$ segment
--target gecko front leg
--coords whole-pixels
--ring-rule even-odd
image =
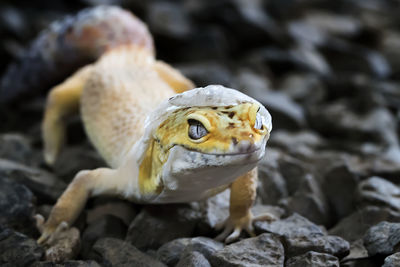
[[[115,176],[117,172],[114,170],[106,168],[101,168],[90,171],[82,171],[77,174],[66,190],[58,200],[52,210],[48,219],[44,224],[43,216],[36,216],[38,229],[41,231],[41,235],[37,242],[40,244],[44,244],[51,245],[57,238],[57,234],[72,225],[84,207],[88,198],[91,196],[103,193],[111,193],[115,192]]]
[[[223,223],[219,224],[216,228],[224,228],[224,231],[215,238],[220,241],[225,240],[226,243],[230,243],[234,241],[239,237],[240,233],[244,230],[251,236],[255,236],[254,232],[253,221],[264,220],[270,221],[276,218],[270,214],[264,214],[257,216],[253,216],[251,209],[256,197],[257,180],[258,180],[257,168],[254,169],[236,179],[231,186],[229,216]]]

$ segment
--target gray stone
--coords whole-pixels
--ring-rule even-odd
[[[182,237],[188,237],[192,235],[199,219],[199,213],[194,210],[188,205],[182,205],[162,205],[148,206],[144,207],[140,213],[138,214],[129,227],[126,239],[127,241],[139,249],[143,250],[150,249],[156,249],[167,242]]]
[[[66,183],[65,183],[52,174],[46,171],[36,168],[29,167],[12,161],[0,159],[0,175],[4,175],[13,180],[28,187],[39,199],[46,201],[50,201],[55,202],[65,189],[67,187]]]
[[[351,243],[350,248],[350,253],[346,257],[342,259],[343,262],[352,261],[368,258],[368,252],[363,243],[363,239],[359,239]]]
[[[316,235],[309,235],[307,236],[300,236],[296,237],[284,238],[285,252],[286,257],[291,258],[305,253],[308,251],[312,251],[321,253],[325,253],[333,255],[339,258],[343,258],[345,256],[349,253],[350,247],[349,243],[345,240],[341,238],[336,236]]]
[[[52,170],[57,176],[62,178],[65,182],[69,183],[75,176],[79,171],[84,170],[90,170],[106,166],[106,164],[104,161],[96,151],[94,151],[93,147],[87,144],[76,146],[66,146],[61,152],[53,166]]]
[[[348,215],[354,211],[355,207],[355,199],[354,195],[359,179],[359,178],[354,172],[350,170],[348,164],[339,164],[334,166],[327,171],[323,179],[322,186],[323,191],[329,202],[335,215],[336,220]]]
[[[240,267],[251,266],[283,266],[284,260],[284,249],[279,239],[276,235],[268,234],[263,234],[257,237],[245,239],[236,243],[226,246],[224,249],[220,250],[213,255],[210,261],[212,265],[224,267],[227,266],[236,266]]]
[[[318,103],[322,101],[325,97],[326,93],[324,86],[322,83],[321,78],[317,75],[313,74],[293,73],[289,73],[283,80],[280,86],[281,90],[295,101],[306,105]]]
[[[263,222],[255,222],[255,230],[259,233],[271,233],[289,238],[296,237],[315,235],[321,235],[321,236],[325,235],[324,230],[315,224],[311,222],[307,219],[296,213],[289,217],[282,220],[270,222],[271,223]]]
[[[7,228],[0,226],[0,265],[5,266],[29,266],[36,261],[40,260],[44,252],[42,248],[37,244],[35,240],[31,239],[24,235]]]
[[[233,82],[233,76],[229,69],[223,65],[216,62],[201,62],[186,64],[179,65],[179,69],[184,75],[190,79],[198,86],[206,86],[210,84],[220,84],[229,87],[233,87],[232,80]]]
[[[384,208],[372,206],[367,206],[355,212],[344,218],[337,224],[329,230],[329,234],[339,236],[345,239],[350,242],[352,242],[362,238],[368,229],[372,226],[377,224],[382,221],[396,222],[400,222],[400,213],[391,210],[387,208]]]
[[[81,245],[80,240],[80,233],[78,229],[73,227],[60,232],[57,236],[57,238],[52,242],[50,247],[46,249],[45,254],[45,260],[53,262],[61,262],[69,260],[75,259],[78,254],[80,250]]]
[[[308,109],[308,121],[311,127],[327,137],[339,138],[361,142],[378,142],[386,145],[397,144],[396,130],[395,125],[395,120],[389,111],[384,108],[379,108],[371,109],[364,114],[359,114],[352,111],[350,107],[341,102],[337,102],[332,104],[321,107],[317,106]]]
[[[152,267],[163,267],[167,266],[140,251],[136,248],[130,244],[121,240],[116,239],[112,238],[104,238],[98,240],[94,245],[92,249],[92,253],[90,254],[90,258],[96,261],[103,266],[129,266]]]
[[[279,172],[264,165],[258,165],[258,175],[259,185],[257,189],[257,195],[261,200],[263,204],[267,204],[274,205],[278,204],[281,199],[287,197],[288,195],[286,186],[286,182]]]
[[[191,239],[189,238],[179,238],[174,240],[173,240],[162,245],[157,251],[157,259],[162,262],[169,266],[175,266],[179,261],[187,245],[190,243]]]
[[[378,177],[371,177],[359,183],[357,191],[357,195],[359,204],[364,205],[376,205],[381,206],[388,207],[395,210],[400,211],[400,188],[394,184],[382,178]]]
[[[312,158],[314,155],[314,150],[325,146],[324,140],[316,133],[312,131],[303,130],[298,132],[291,132],[284,130],[274,130],[268,143],[271,146],[278,147],[286,151],[291,155],[297,158]]]
[[[320,253],[312,251],[310,251],[302,255],[291,258],[288,259],[285,266],[288,267],[339,267],[339,262],[338,258],[329,254]]]
[[[228,218],[229,214],[229,206],[230,190],[228,189],[212,197],[198,203],[199,207],[199,211],[201,215],[200,220],[197,226],[196,233],[200,235],[214,235],[216,234],[215,230],[215,226],[219,223],[224,221]]]
[[[295,194],[287,199],[285,205],[286,209],[291,213],[295,212],[318,224],[329,226],[331,223],[331,216],[329,207],[325,197],[318,183],[311,174],[308,174],[303,177],[299,177],[300,183]]]
[[[282,129],[297,130],[302,128],[306,125],[305,115],[302,107],[289,98],[288,96],[280,92],[273,91],[269,91],[268,93],[260,95],[260,96],[257,100],[261,102],[263,105],[267,106],[269,111],[274,119],[274,129]]]
[[[24,233],[32,233],[36,232],[34,225],[33,217],[35,212],[34,202],[35,200],[34,196],[30,190],[24,186],[5,178],[0,174],[0,224],[11,228],[15,229]]]
[[[30,266],[33,267],[100,267],[100,266],[97,262],[89,260],[90,261],[82,261],[79,260],[75,261],[65,261],[62,263],[56,263],[49,261],[41,262],[37,262]]]
[[[179,39],[186,38],[190,36],[192,30],[190,18],[187,13],[183,6],[177,4],[173,2],[152,2],[148,7],[147,22],[151,31],[160,36]]]
[[[202,254],[206,259],[210,259],[213,254],[225,246],[221,243],[212,239],[204,237],[196,237],[194,238],[181,238],[173,240],[167,243],[160,247],[157,251],[157,258],[169,266],[175,266],[184,253],[185,254],[192,252],[197,252]]]
[[[176,266],[177,267],[211,267],[210,263],[209,262],[201,253],[194,251],[192,252],[190,252],[183,255],[181,259]]]
[[[126,235],[127,227],[122,220],[117,217],[110,215],[106,215],[101,217],[89,224],[87,228],[83,231],[82,238],[82,248],[81,253],[84,257],[88,255],[94,243],[100,238],[111,237],[115,238],[124,239],[125,235]]]
[[[366,233],[364,237],[364,244],[367,250],[369,255],[372,256],[379,254],[384,255],[389,255],[395,253],[399,251],[400,237],[400,223],[391,223],[384,221],[376,225],[371,227]]]
[[[97,197],[94,201],[93,208],[87,211],[87,215],[86,220],[88,225],[106,216],[110,215],[118,218],[123,221],[123,222],[127,227],[132,221],[136,215],[136,211],[133,203],[126,200],[113,198],[114,197]]]
[[[301,178],[305,177],[309,172],[307,167],[309,167],[305,163],[299,160],[292,157],[286,156],[284,156],[278,160],[279,166],[279,171],[285,179],[289,195],[293,195],[297,190],[300,186],[303,181]]]
[[[385,258],[384,265],[383,263],[382,267],[398,267],[400,262],[400,252],[393,254]]]
[[[0,158],[18,162],[24,164],[30,165],[35,163],[35,153],[31,146],[31,141],[25,136],[18,134],[0,134]]]

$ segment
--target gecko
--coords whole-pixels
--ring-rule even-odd
[[[79,171],[53,207],[47,221],[40,215],[35,216],[41,233],[37,243],[49,246],[57,237],[59,230],[71,227],[90,197],[108,195],[124,198],[135,203],[149,204],[179,203],[203,200],[230,188],[230,198],[229,217],[219,225],[223,230],[216,238],[221,241],[233,242],[244,230],[254,237],[253,222],[257,220],[271,220],[273,215],[267,214],[254,216],[250,209],[255,201],[257,181],[257,165],[264,155],[266,144],[272,129],[272,119],[266,108],[256,100],[236,90],[217,85],[196,88],[192,82],[176,69],[155,57],[152,37],[145,24],[128,11],[123,11],[129,24],[136,29],[127,33],[135,35],[127,41],[107,46],[101,42],[106,48],[95,62],[85,65],[60,84],[53,87],[48,94],[42,126],[44,149],[44,158],[47,164],[52,165],[61,151],[65,139],[66,117],[79,112],[88,138],[109,167]],[[123,10],[116,7],[106,7],[119,11]],[[120,29],[122,33],[128,32]]]

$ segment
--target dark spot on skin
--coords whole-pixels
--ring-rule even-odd
[[[228,127],[227,125],[227,129],[231,129],[235,128],[235,124],[231,122],[230,122]]]
[[[215,106],[211,108],[214,110],[218,109],[218,107],[215,107]]]
[[[223,114],[229,114],[229,112],[227,111],[222,111]]]
[[[238,142],[237,138],[233,137],[231,138],[234,145],[236,146],[238,143]]]
[[[235,112],[230,112],[228,116],[232,119],[235,115]]]
[[[230,109],[234,107],[231,105],[228,106],[226,106],[226,109]]]

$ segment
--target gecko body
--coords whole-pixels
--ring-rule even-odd
[[[236,90],[213,84],[203,88],[195,88],[192,82],[166,63],[156,60],[152,48],[134,42],[109,49],[94,63],[84,67],[62,83],[53,88],[49,94],[43,124],[44,151],[46,160],[50,165],[55,161],[65,138],[65,126],[63,118],[79,110],[89,139],[110,167],[79,172],[55,205],[47,221],[38,219],[43,234],[37,242],[50,244],[56,239],[58,225],[72,225],[89,197],[105,194],[119,196],[138,203],[175,203],[201,200],[216,194],[227,188],[231,187],[230,215],[225,224],[225,230],[218,238],[231,241],[237,238],[243,229],[253,235],[252,221],[256,220],[250,210],[255,198],[257,175],[256,165],[265,154],[265,146],[272,128],[271,117],[264,106],[252,98]],[[257,219],[270,219],[266,214]],[[138,40],[150,39],[149,35]]]

